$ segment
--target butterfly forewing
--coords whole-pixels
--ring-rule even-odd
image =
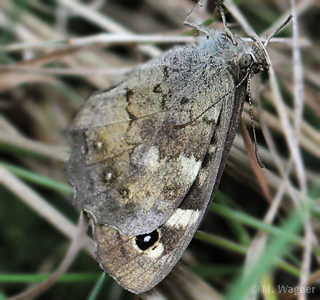
[[[166,221],[179,205],[191,187],[196,178],[209,145],[222,103],[213,95],[232,93],[232,88],[216,70],[203,67],[203,69],[196,68],[194,50],[182,48],[173,58],[170,51],[162,60],[162,64],[152,64],[143,66],[135,71],[129,78],[107,92],[97,93],[88,99],[70,128],[68,134],[72,141],[72,154],[67,167],[68,175],[76,189],[75,202],[79,207],[88,211],[93,215],[98,223],[112,225],[125,235],[137,235],[153,231]],[[193,82],[199,82],[195,89]],[[180,65],[180,70],[176,70],[176,65]],[[175,64],[169,64],[173,60]]]

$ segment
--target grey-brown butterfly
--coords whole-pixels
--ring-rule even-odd
[[[87,212],[93,222],[93,237],[97,245],[96,257],[102,268],[113,277],[124,288],[134,293],[147,292],[167,276],[183,254],[196,231],[217,189],[239,122],[250,76],[268,68],[263,52],[254,42],[247,42],[226,32],[204,30],[205,34],[199,37],[195,44],[172,49],[159,57],[134,69],[125,79],[114,86],[94,94],[88,98],[67,132],[72,153],[66,167],[69,178],[75,189],[75,205]]]

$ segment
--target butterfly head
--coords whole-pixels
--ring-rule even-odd
[[[212,63],[216,65],[226,66],[234,78],[237,83],[241,82],[244,78],[260,72],[266,70],[268,65],[263,51],[256,42],[252,41],[252,42],[245,41],[238,37],[231,37],[225,32],[221,32],[212,30],[208,36],[201,37],[199,41],[199,45],[206,55],[211,58]]]

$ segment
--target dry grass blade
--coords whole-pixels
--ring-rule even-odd
[[[251,164],[251,165],[260,185],[264,195],[265,195],[266,199],[271,203],[272,199],[270,190],[269,189],[268,184],[264,175],[264,171],[257,162],[257,157],[258,153],[256,153],[255,149],[247,129],[243,122],[242,123],[242,131],[245,144]]]
[[[103,15],[98,12],[88,9],[87,6],[75,1],[71,0],[58,0],[62,5],[68,7],[72,11],[82,16],[86,19],[90,20],[90,21],[104,29],[114,33],[127,34],[131,34],[131,32],[109,18]],[[138,48],[144,52],[152,57],[155,57],[161,54],[161,51],[152,46],[139,46]]]
[[[282,127],[284,131],[287,142],[296,167],[296,170],[300,185],[301,189],[306,193],[306,187],[305,172],[298,143],[297,137],[295,135],[285,108],[284,103],[279,90],[278,82],[275,75],[270,58],[260,39],[253,30],[245,19],[241,14],[237,7],[230,0],[225,1],[225,5],[238,21],[249,35],[251,35],[263,50],[269,66],[269,74],[270,82],[272,89],[273,97],[273,101],[280,117]]]
[[[97,35],[79,38],[73,38],[63,41],[51,41],[18,43],[5,46],[0,46],[0,51],[8,52],[43,49],[50,49],[69,48],[73,49],[75,47],[89,47],[93,45],[111,45],[124,44],[128,45],[133,44],[157,44],[180,43],[190,43],[194,41],[194,37],[188,36],[152,35],[144,35],[110,34],[99,34]],[[293,39],[289,38],[272,38],[270,43],[276,43],[282,46],[287,46],[291,47],[293,43]],[[299,47],[307,47],[311,45],[309,40],[305,39],[299,39]],[[247,41],[251,40],[247,38],[243,39]],[[262,43],[266,40],[262,38]]]
[[[291,163],[291,161],[290,160],[287,167],[286,167],[284,166],[278,153],[276,149],[276,147],[271,136],[271,135],[270,131],[266,122],[266,118],[264,118],[264,113],[261,107],[261,105],[259,102],[259,110],[261,117],[260,123],[262,127],[264,135],[265,138],[269,149],[274,159],[276,165],[279,171],[289,193],[296,206],[300,205],[299,204],[298,196],[292,187],[291,183],[288,179],[288,174],[286,170],[287,168],[287,170],[291,169],[288,167]]]
[[[271,83],[273,94],[273,100],[277,109],[286,138],[289,147],[291,152],[292,157],[296,167],[297,177],[298,177],[300,186],[304,193],[306,193],[307,187],[306,188],[305,172],[302,161],[301,154],[297,138],[295,135],[285,108],[284,103],[281,97],[277,80],[269,57],[269,66],[270,64],[269,73],[270,83]]]
[[[56,228],[71,239],[76,235],[77,230],[76,226],[67,219],[51,205],[37,194],[25,184],[20,180],[9,172],[4,167],[0,166],[0,183],[10,190],[15,194],[42,217],[44,218]],[[91,254],[93,253],[93,245],[92,240],[87,237],[84,241],[83,244],[86,250]]]
[[[275,22],[266,30],[260,35],[263,36],[267,36],[269,35],[277,29],[280,25],[284,23],[284,21],[290,16],[288,15],[292,15],[292,10],[291,8],[286,12]],[[315,2],[314,0],[306,0],[304,1],[300,1],[297,6],[295,15],[298,16],[302,14],[308,10]]]
[[[301,129],[301,122],[303,111],[304,90],[303,89],[303,74],[301,58],[301,52],[298,41],[299,40],[298,19],[296,9],[296,5],[294,0],[292,0],[293,26],[294,48],[293,70],[294,68],[294,98],[295,102],[294,109],[294,123],[295,135],[299,140]],[[311,218],[308,210],[306,208],[305,213],[305,235],[304,242],[305,240],[305,245],[302,263],[302,269],[300,281],[298,286],[305,288],[308,286],[308,281],[310,270],[311,265],[312,245],[312,241],[318,241],[313,231],[311,224]],[[307,185],[305,173],[302,173],[300,178],[300,185],[302,190],[304,194],[307,194]],[[307,296],[305,293],[298,296],[300,300],[306,300]],[[305,202],[303,198],[300,202]]]
[[[4,144],[8,146],[22,150],[30,153],[37,154],[43,157],[47,157],[64,162],[67,160],[68,156],[67,152],[67,148],[45,144],[43,143],[28,139],[27,138],[0,131],[0,144]]]
[[[75,75],[81,76],[86,75],[99,75],[97,74],[106,75],[122,75],[132,70],[134,68],[107,68],[109,69],[101,68],[102,69],[94,68],[74,68],[70,69],[64,68],[40,68],[29,66],[31,67],[19,66],[16,65],[12,66],[0,66],[0,69],[7,70],[11,70],[18,71],[24,73],[37,73],[55,75],[66,75],[70,76]],[[49,82],[52,83],[54,82]]]
[[[219,300],[223,299],[221,295],[211,287],[185,267],[182,263],[178,263],[166,279],[160,283],[157,287],[146,293],[138,295],[144,300],[153,300],[157,299],[174,300],[182,300],[186,299],[186,294],[189,300]]]
[[[72,242],[64,259],[61,263],[57,270],[45,281],[38,286],[19,295],[10,298],[7,300],[28,300],[33,299],[45,291],[57,281],[68,269],[82,247],[83,238],[85,237],[88,228],[88,224],[86,219],[83,213],[81,213],[76,233],[72,240]]]

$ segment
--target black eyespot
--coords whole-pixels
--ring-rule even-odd
[[[141,235],[136,236],[136,243],[139,248],[144,251],[151,247],[158,241],[159,237],[159,235],[158,230],[154,230],[153,232],[147,234]]]
[[[129,198],[130,194],[130,189],[126,187],[123,187],[118,190],[118,191],[122,197],[122,198],[126,199],[124,198]]]
[[[253,58],[251,54],[245,53],[245,55],[244,53],[240,59],[240,67],[243,68],[247,68],[252,64],[253,60]]]

